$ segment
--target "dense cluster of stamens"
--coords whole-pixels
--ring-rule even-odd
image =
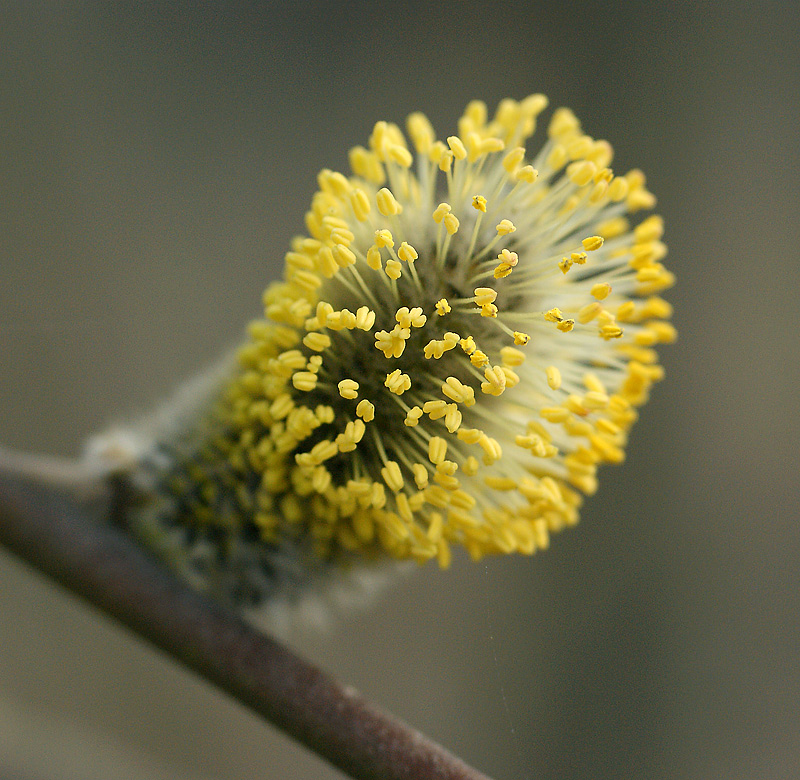
[[[284,279],[264,292],[265,318],[250,325],[249,341],[239,352],[239,370],[203,433],[202,445],[184,450],[165,484],[175,500],[176,523],[229,544],[241,538],[270,547],[292,538],[322,559],[379,554],[449,565],[452,544],[463,545],[474,558],[493,553],[530,552],[546,547],[551,533],[576,522],[582,495],[595,492],[598,465],[623,461],[627,433],[653,382],[663,378],[653,346],[675,339],[668,304],[657,295],[674,281],[663,265],[662,220],[652,215],[632,226],[629,216],[655,205],[641,172],[613,173],[611,145],[585,135],[573,113],[563,108],[553,114],[543,147],[533,156],[524,147],[548,101],[535,94],[520,102],[504,100],[491,121],[482,102],[471,102],[458,124],[458,134],[439,142],[425,116],[413,113],[406,122],[411,149],[398,126],[379,121],[365,147],[350,150],[351,176],[323,169],[306,221],[309,236],[296,238],[286,258]]]

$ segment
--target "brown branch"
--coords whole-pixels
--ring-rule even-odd
[[[484,780],[488,778],[404,723],[381,710],[266,635],[259,633],[233,613],[186,588],[115,528],[94,522],[89,514],[71,499],[33,482],[0,473],[0,543],[28,563],[111,616],[247,706],[352,777],[361,780]]]

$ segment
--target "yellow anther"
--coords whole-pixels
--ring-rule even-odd
[[[406,127],[409,135],[417,151],[420,155],[424,155],[428,154],[435,138],[435,134],[430,122],[425,115],[419,112],[410,114],[406,121]]]
[[[457,377],[449,376],[441,387],[442,393],[453,401],[464,404],[467,408],[475,404],[474,390],[470,386],[463,384]]]
[[[340,396],[343,398],[352,400],[358,396],[359,384],[351,379],[346,379],[338,382],[338,388]]]
[[[380,270],[382,267],[382,263],[380,251],[377,246],[373,246],[367,251],[366,260],[368,266],[374,270]]]
[[[479,463],[477,459],[473,456],[469,456],[466,460],[462,466],[462,471],[465,475],[469,476],[473,476],[478,473],[479,467]]]
[[[481,307],[493,303],[497,297],[497,293],[494,289],[486,287],[481,287],[479,288],[475,288],[474,293],[474,300],[477,306]]]
[[[518,181],[530,184],[534,183],[538,177],[538,171],[529,165],[521,167],[517,172],[516,175],[517,182]]]
[[[381,188],[376,195],[376,202],[378,210],[383,216],[394,216],[402,213],[402,207],[393,194],[388,188]]]
[[[387,229],[379,229],[374,232],[375,245],[379,248],[386,247],[394,247],[394,240],[391,231]]]
[[[451,308],[446,298],[442,298],[437,302],[435,306],[437,315],[443,316],[451,311]]]
[[[385,273],[389,278],[396,281],[398,279],[402,276],[402,268],[401,263],[393,259],[391,259],[386,262]]]
[[[586,251],[594,251],[598,249],[603,246],[604,241],[603,237],[599,236],[592,236],[582,240],[582,245]]]
[[[438,464],[445,460],[447,452],[447,443],[442,437],[434,436],[429,440],[428,453],[429,460],[434,464]]]
[[[443,222],[445,227],[449,235],[453,235],[459,230],[460,223],[456,216],[451,213],[445,215]]]
[[[421,417],[422,417],[423,411],[420,407],[414,406],[408,411],[406,416],[404,420],[404,424],[409,427],[413,427],[417,425]]]
[[[455,403],[447,405],[447,411],[445,415],[445,425],[450,433],[457,431],[461,424],[463,418],[462,414]]]
[[[486,394],[497,396],[501,395],[506,388],[506,377],[500,366],[491,366],[485,369],[484,374],[486,382],[481,383],[481,391]]]
[[[412,471],[415,483],[418,489],[422,490],[427,487],[429,480],[429,473],[427,468],[423,464],[415,463],[412,467]]]
[[[340,268],[346,268],[356,263],[356,256],[349,248],[340,244],[336,244],[331,250],[334,260]]]
[[[371,209],[369,198],[364,190],[355,187],[350,194],[350,202],[354,215],[358,221],[363,222],[368,219]]]
[[[540,409],[540,416],[552,423],[562,423],[569,419],[571,415],[570,411],[564,407],[559,406],[557,407],[545,407]]]
[[[371,402],[366,399],[362,399],[356,407],[356,414],[366,422],[369,422],[373,420],[375,415],[375,407]]]
[[[353,452],[363,437],[365,430],[365,423],[360,419],[348,422],[343,433],[339,434],[336,438],[335,443],[340,453]]]
[[[544,319],[547,321],[557,323],[562,321],[563,315],[560,309],[555,307],[544,313]]]
[[[507,249],[503,249],[497,256],[497,260],[501,263],[505,264],[512,267],[516,267],[519,261],[518,254]]]
[[[586,408],[594,411],[608,408],[609,398],[607,394],[597,391],[589,391],[584,395],[583,403]]]
[[[623,329],[614,324],[602,325],[598,333],[605,340],[609,340],[613,338],[620,338],[623,334]]]
[[[450,460],[442,460],[436,464],[436,472],[443,475],[451,476],[455,474],[458,469],[458,464]]]
[[[314,373],[317,373],[322,364],[322,357],[319,355],[314,355],[310,357],[306,366],[306,369]]]
[[[398,256],[402,261],[410,263],[414,261],[418,258],[418,254],[414,247],[404,241],[401,244],[398,250]]]
[[[403,489],[404,483],[403,477],[398,463],[394,461],[387,461],[385,466],[381,470],[381,474],[388,487],[394,492],[397,493]]]
[[[324,440],[317,443],[312,449],[309,454],[311,459],[316,466],[327,460],[335,456],[339,451],[338,446],[332,441],[328,440]]]
[[[472,200],[472,206],[477,210],[485,214],[487,210],[487,203],[486,198],[480,195],[475,195]]]
[[[525,156],[525,148],[521,147],[516,147],[507,153],[504,158],[502,164],[504,169],[511,175],[519,166],[522,162]]]
[[[586,324],[599,315],[602,310],[600,303],[596,301],[594,301],[582,307],[577,314],[577,320],[582,324]]]
[[[586,252],[573,252],[570,256],[571,261],[576,264],[582,265],[587,262],[588,256]]]
[[[375,334],[376,342],[375,347],[383,351],[386,358],[392,357],[398,358],[402,355],[405,348],[406,339],[410,336],[408,329],[403,329],[397,324],[390,333],[384,330],[380,331]]]
[[[633,229],[634,237],[637,243],[641,243],[658,240],[663,236],[664,228],[663,218],[658,215],[651,215]]]
[[[575,323],[574,319],[565,319],[558,323],[556,327],[559,331],[564,332],[569,332],[573,330]]]
[[[375,312],[371,310],[366,306],[361,306],[356,312],[355,327],[364,331],[368,331],[373,327],[376,316]]]
[[[445,151],[442,152],[438,162],[439,169],[446,173],[451,170],[454,158],[453,151]]]
[[[434,220],[437,224],[441,223],[447,215],[451,213],[452,209],[448,203],[440,203],[434,211],[432,216]]]
[[[489,437],[484,434],[481,437],[478,442],[479,445],[484,452],[483,461],[485,465],[491,465],[502,457],[502,449],[499,443],[493,438]]]
[[[564,256],[558,264],[558,266],[564,275],[569,271],[572,266],[574,261],[571,258]]]
[[[575,184],[581,187],[591,182],[597,171],[596,165],[592,161],[585,160],[583,161],[574,162],[567,166],[566,171],[567,177]]]
[[[481,316],[493,318],[497,317],[498,309],[496,305],[491,303],[481,306]]]
[[[382,165],[375,154],[360,146],[356,146],[350,150],[349,157],[350,166],[354,174],[376,184],[380,184],[384,181],[385,177]]]
[[[556,390],[560,388],[562,381],[561,374],[558,368],[554,366],[550,366],[546,368],[546,376],[548,385],[551,389]]]
[[[455,136],[451,136],[447,138],[447,143],[454,157],[459,160],[464,160],[467,156],[467,151],[463,143],[459,137]]]
[[[476,444],[485,434],[479,429],[474,429],[460,428],[457,433],[458,438],[465,443],[470,444]]]
[[[353,233],[349,229],[341,227],[335,227],[330,234],[330,239],[332,243],[348,246],[354,241],[355,237]]]
[[[474,339],[471,335],[463,339],[460,339],[460,345],[462,349],[467,355],[471,355],[476,349],[476,344]]]
[[[511,221],[507,219],[502,219],[496,226],[496,230],[499,236],[503,236],[507,235],[516,231],[516,227],[514,225]]]
[[[495,279],[502,279],[508,277],[512,272],[512,267],[504,263],[500,263],[494,270],[493,275]]]
[[[393,144],[388,147],[388,155],[390,160],[405,168],[410,167],[413,161],[413,158],[410,152],[405,147],[398,144]]]
[[[487,366],[489,363],[489,358],[483,351],[478,349],[474,349],[470,355],[470,360],[473,366],[480,368]]]
[[[484,479],[485,484],[492,489],[505,492],[509,491],[516,490],[518,486],[517,482],[513,478],[499,476],[487,475]]]
[[[397,395],[401,395],[411,387],[411,380],[409,376],[401,372],[399,368],[387,375],[384,384],[391,392]]]
[[[514,342],[516,346],[522,346],[527,345],[530,339],[529,335],[523,332],[517,331],[513,331]]]
[[[627,180],[621,177],[615,177],[609,184],[607,193],[611,201],[616,203],[625,199],[629,192],[629,186]]]
[[[608,297],[612,290],[611,284],[604,282],[602,283],[598,283],[592,286],[591,291],[591,295],[596,299],[601,301]]]
[[[504,366],[511,367],[516,367],[522,365],[525,361],[526,357],[524,353],[510,346],[503,346],[500,351],[501,358]]]
[[[409,307],[401,307],[396,312],[395,317],[397,322],[401,328],[406,329],[413,327],[419,328],[425,325],[427,318],[422,312],[422,307],[415,307],[409,310]]]
[[[317,375],[311,372],[305,371],[298,371],[292,377],[292,382],[295,389],[305,392],[309,392],[315,389],[317,381]]]
[[[303,339],[303,344],[313,351],[321,352],[331,346],[331,338],[324,334],[317,332],[310,332]]]

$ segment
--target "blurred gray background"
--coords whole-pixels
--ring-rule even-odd
[[[643,167],[666,219],[679,343],[663,351],[667,374],[634,432],[626,466],[606,470],[578,528],[558,536],[547,554],[475,564],[460,557],[448,574],[430,566],[399,582],[366,613],[339,619],[329,633],[301,632],[293,641],[301,651],[499,780],[786,778],[800,776],[800,531],[798,500],[798,307],[800,15],[796,2],[726,3],[180,3],[3,2],[0,19],[0,442],[22,449],[74,455],[86,436],[116,420],[133,418],[240,339],[302,218],[321,167],[344,168],[347,148],[364,141],[376,119],[402,120],[412,109],[427,111],[440,135],[448,135],[466,101],[546,92],[554,105],[571,105],[590,134],[613,141],[616,168]],[[21,780],[117,778],[254,778],[328,780],[341,775],[10,557],[0,553],[0,775]]]

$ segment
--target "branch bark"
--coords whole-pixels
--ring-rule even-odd
[[[395,717],[383,711],[274,640],[250,627],[238,615],[185,587],[116,528],[95,522],[88,512],[70,498],[34,482],[0,472],[0,542],[20,558],[115,619],[256,712],[356,780],[486,780],[490,779]]]

